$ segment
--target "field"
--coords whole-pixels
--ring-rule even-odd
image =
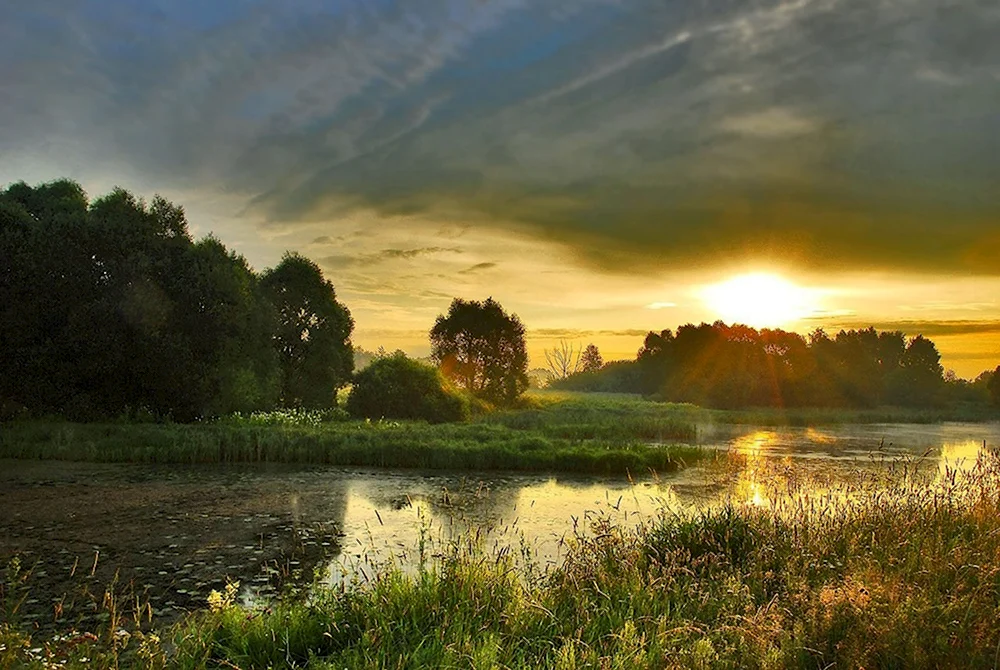
[[[209,609],[195,613],[168,631],[144,631],[113,597],[105,600],[110,628],[54,641],[36,641],[13,625],[0,628],[0,667],[124,667],[357,668],[382,667],[533,668],[638,668],[995,667],[1000,642],[1000,459],[989,453],[969,472],[903,469],[885,475],[893,480],[861,477],[824,498],[795,494],[773,507],[725,504],[696,515],[664,517],[629,531],[598,520],[589,533],[576,535],[563,566],[546,574],[507,553],[486,551],[471,539],[455,544],[444,558],[427,561],[416,574],[405,574],[388,564],[380,574],[339,589],[317,591],[312,598],[260,609],[239,606],[236,587],[209,597]],[[4,599],[9,621],[16,621],[16,599],[31,583],[20,584],[9,566]]]

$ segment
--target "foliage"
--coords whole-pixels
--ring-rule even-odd
[[[162,633],[78,634],[70,641],[43,642],[5,623],[0,624],[0,660],[13,667],[46,667],[58,660],[66,667],[129,668],[269,667],[274,668],[466,667],[543,668],[811,668],[824,667],[993,668],[1000,643],[1000,622],[996,615],[996,586],[1000,568],[1000,460],[988,453],[969,471],[946,471],[935,482],[909,467],[889,480],[861,478],[818,504],[805,487],[767,508],[730,500],[697,513],[665,513],[632,529],[601,518],[568,539],[563,563],[549,572],[516,561],[508,550],[490,550],[469,537],[458,540],[438,558],[409,573],[390,564],[368,578],[334,589],[320,588],[306,601],[276,603],[265,608],[238,606],[235,587],[211,597],[211,606]]]
[[[451,304],[447,316],[439,315],[430,333],[433,359],[447,377],[474,395],[496,405],[509,405],[528,388],[527,367],[528,361],[525,340],[525,329],[519,318],[514,314],[508,315],[499,304],[491,298],[484,301],[467,301],[456,298]]]
[[[281,365],[281,397],[284,405],[323,409],[336,404],[336,390],[348,383],[354,364],[350,337],[354,324],[348,309],[338,302],[332,284],[324,278],[321,270],[315,263],[297,254],[287,253],[278,266],[264,273],[260,283],[278,312],[278,325],[275,338]]]
[[[264,621],[245,627],[236,616],[205,615],[188,633],[180,656],[192,651],[242,666],[264,665],[272,657],[249,655],[248,650],[268,651],[267,632],[292,624],[292,658],[307,658],[320,667],[448,667],[577,668],[744,667],[748,668],[883,667],[993,667],[1000,636],[994,586],[1000,570],[1000,468],[994,456],[965,476],[953,472],[936,486],[908,477],[890,487],[862,486],[819,507],[794,501],[768,509],[733,502],[694,515],[670,515],[633,530],[598,519],[589,533],[574,536],[563,564],[548,575],[526,574],[519,580],[510,554],[491,555],[474,544],[460,543],[436,565],[409,576],[389,567],[370,582],[320,597],[308,608],[259,615]]]
[[[0,341],[5,353],[0,359],[0,410],[4,415],[57,413],[79,421],[142,415],[180,421],[274,408],[282,397],[307,406],[330,407],[333,390],[350,376],[350,318],[315,265],[297,256],[288,256],[261,281],[242,256],[230,251],[214,237],[193,241],[183,210],[158,196],[148,203],[119,188],[91,202],[78,183],[63,180],[32,187],[19,182],[0,192]]]
[[[437,369],[407,357],[401,351],[390,355],[376,358],[362,371],[356,374],[346,408],[351,415],[357,418],[422,419],[434,423],[465,420],[469,418],[470,410],[468,401],[453,389]]]
[[[842,331],[832,338],[819,329],[806,338],[792,332],[718,323],[681,326],[676,334],[669,330],[648,334],[632,369],[627,364],[608,366],[597,372],[573,376],[556,386],[567,389],[635,392],[658,396],[666,400],[720,408],[766,407],[875,407],[881,405],[936,406],[947,398],[939,352],[933,342],[919,335],[907,342],[901,332],[879,332],[873,329]]]
[[[569,391],[608,393],[639,393],[643,386],[643,370],[637,361],[612,361],[605,364],[599,369],[575,374],[562,380],[553,381],[552,388]]]
[[[580,360],[582,372],[594,372],[600,370],[603,365],[603,360],[601,355],[597,346],[591,343],[587,345],[582,354]]]
[[[158,196],[149,204],[120,189],[90,203],[79,185],[65,180],[33,187],[18,182],[0,193],[0,311],[0,338],[6,353],[0,361],[0,395],[35,412],[59,412],[81,419],[114,416],[143,408],[151,414],[187,420],[203,415],[266,407],[276,399],[277,369],[271,346],[272,312],[245,260],[211,238],[195,243],[189,236],[184,211]]]
[[[274,426],[319,427],[324,424],[335,421],[345,421],[349,419],[347,412],[341,408],[333,408],[322,410],[309,410],[301,408],[288,408],[269,411],[260,411],[244,414],[237,412],[219,420],[220,423],[232,425],[253,426]]]
[[[190,425],[168,424],[77,424],[22,420],[7,425],[0,435],[0,458],[26,458],[113,462],[188,463],[283,462],[432,469],[555,471],[613,474],[669,471],[710,454],[694,446],[667,446],[674,441],[692,442],[696,432],[686,409],[630,398],[544,394],[528,409],[487,414],[471,422],[430,425],[413,421],[344,421],[338,408],[321,414],[322,420],[312,420],[318,413],[293,410],[230,416],[221,421]]]
[[[994,405],[1000,406],[1000,365],[991,374],[986,384],[988,390],[991,398]]]

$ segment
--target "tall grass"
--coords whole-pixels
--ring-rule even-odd
[[[520,430],[500,424],[461,424],[431,425],[414,422],[340,422],[315,425],[259,425],[236,423],[194,425],[156,424],[82,424],[30,422],[6,425],[0,440],[0,458],[40,458],[86,461],[150,463],[186,463],[285,462],[359,466],[435,469],[553,471],[611,474],[670,471],[705,454],[697,447],[649,445],[626,435],[602,439],[586,437],[595,431],[580,425],[578,436],[551,436],[542,430]]]
[[[442,560],[410,575],[389,567],[367,582],[318,591],[310,601],[250,611],[221,596],[210,611],[195,614],[170,633],[169,655],[134,657],[136,667],[205,667],[416,668],[423,667],[504,668],[993,668],[1000,657],[1000,458],[988,454],[970,471],[905,469],[891,475],[894,485],[861,477],[845,488],[819,496],[802,489],[765,508],[731,501],[697,514],[664,517],[633,529],[598,520],[590,532],[576,536],[562,565],[548,574],[517,567],[510,553],[485,551],[472,543],[457,544]],[[100,665],[102,650],[96,645],[85,652]]]

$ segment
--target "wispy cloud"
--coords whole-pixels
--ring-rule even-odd
[[[495,262],[482,262],[463,269],[457,273],[465,275],[476,273],[495,268],[498,264]]]

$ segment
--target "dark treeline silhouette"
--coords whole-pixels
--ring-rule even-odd
[[[920,335],[907,340],[901,331],[844,330],[831,337],[820,328],[807,337],[782,330],[762,329],[718,323],[681,326],[675,333],[670,330],[648,333],[635,361],[607,364],[601,371],[577,375],[555,385],[567,389],[632,392],[658,396],[667,400],[720,408],[813,406],[818,407],[872,407],[880,405],[933,406],[946,400],[947,385],[936,344]],[[970,383],[970,399],[979,389]]]
[[[0,192],[0,401],[38,413],[53,412],[84,420],[139,412],[181,420],[277,406],[329,407],[353,370],[350,336],[354,323],[315,263],[288,253],[277,267],[258,276],[243,258],[212,237],[194,241],[182,209],[157,196],[149,204],[120,189],[91,202],[79,184],[65,180],[33,187],[19,182]]]

